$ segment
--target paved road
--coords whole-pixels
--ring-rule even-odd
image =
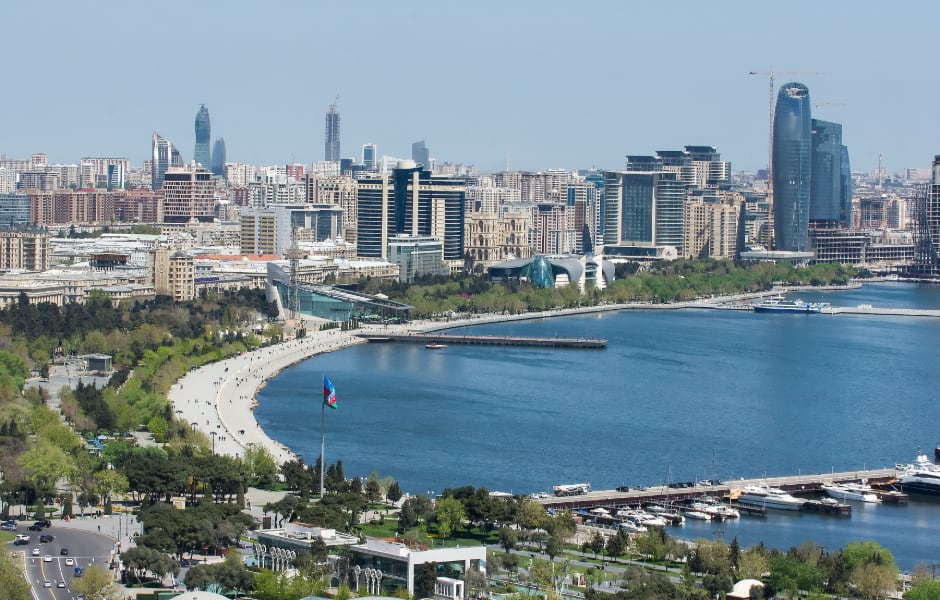
[[[39,600],[71,600],[77,594],[73,589],[74,567],[66,564],[69,559],[82,568],[86,568],[93,564],[102,565],[107,568],[111,560],[114,547],[114,540],[104,535],[75,528],[53,526],[41,532],[28,532],[31,538],[29,545],[15,546],[11,543],[7,545],[9,550],[20,554],[24,558],[26,567],[26,576],[33,588],[35,598]],[[45,543],[38,542],[40,533],[47,533],[55,536],[53,541]],[[65,588],[56,588],[56,581],[65,581]],[[39,556],[32,556],[33,549],[39,549]],[[60,555],[63,548],[68,550],[68,556]],[[43,583],[48,580],[53,587],[46,588]]]

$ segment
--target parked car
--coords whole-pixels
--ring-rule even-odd
[[[0,530],[13,531],[17,530],[16,529],[16,524],[7,522],[7,523],[0,524]]]
[[[50,520],[41,520],[36,522],[36,524],[40,525],[42,527],[47,528],[51,527],[52,524]]]
[[[621,485],[616,488],[616,491],[621,492],[628,492],[630,491],[630,487],[626,485]]]
[[[36,522],[28,527],[28,530],[33,531],[42,531],[43,527],[39,522]]]

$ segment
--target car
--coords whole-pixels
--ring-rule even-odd
[[[41,543],[50,542],[54,540],[54,536],[49,534],[41,534],[39,540]]]
[[[60,555],[65,556],[66,556],[69,554],[69,550],[67,548],[64,548],[60,549]]]
[[[43,558],[43,562],[52,562],[52,556],[47,554]]]
[[[0,525],[0,530],[13,531],[17,530],[16,529],[16,524],[14,523],[2,523],[4,524]]]
[[[17,534],[14,540],[14,545],[28,544],[31,539],[29,535],[21,534]]]
[[[65,559],[65,566],[74,566],[75,563],[73,558],[70,557]]]
[[[43,526],[39,523],[35,523],[26,528],[30,531],[41,531],[43,530]]]
[[[52,582],[49,580],[45,580],[43,583],[43,587],[46,588],[51,588],[52,586]]]
[[[39,548],[34,548],[32,551],[32,556],[39,556],[41,553]]]
[[[38,521],[38,522],[42,527],[47,528],[51,527],[53,523],[49,520],[40,520],[42,521]]]
[[[66,585],[65,581],[60,579],[56,583],[56,587],[59,588],[64,588],[67,586]]]
[[[617,486],[616,491],[621,492],[629,492],[630,490],[629,486],[625,485],[622,485],[618,487]]]

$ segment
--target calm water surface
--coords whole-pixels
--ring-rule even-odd
[[[419,345],[369,344],[318,357],[285,371],[262,391],[256,417],[265,430],[313,463],[320,452],[320,378],[326,372],[336,386],[341,408],[327,415],[327,461],[342,458],[348,475],[365,475],[372,471],[395,477],[405,490],[421,493],[466,484],[519,493],[547,490],[554,484],[588,481],[596,488],[713,478],[726,479],[881,467],[912,460],[918,449],[929,450],[940,437],[940,405],[935,400],[940,381],[940,319],[767,314],[727,311],[687,310],[679,311],[630,311],[463,328],[468,333],[537,336],[608,337],[607,350],[567,350],[454,346],[434,352]],[[940,541],[926,532],[940,521],[940,505],[917,502],[907,507],[856,507],[851,522],[812,515],[774,515],[766,520],[722,524],[720,536],[787,547],[811,538],[832,549],[852,540],[873,538],[890,547],[902,565],[940,558]],[[808,300],[837,304],[940,309],[940,287],[874,283],[858,290],[793,295]],[[695,523],[678,534],[691,537],[716,534],[716,525]]]

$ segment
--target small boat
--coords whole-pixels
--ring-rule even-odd
[[[850,500],[871,503],[879,503],[881,500],[868,485],[855,483],[843,483],[839,484],[823,485],[822,488],[830,498],[845,501]]]
[[[689,507],[682,510],[682,513],[685,517],[697,520],[708,521],[712,521],[712,516],[700,508],[700,505],[696,506],[697,503]]]
[[[445,349],[448,347],[447,344],[445,344],[438,342],[432,342],[425,345],[425,348],[434,350],[439,349]]]

